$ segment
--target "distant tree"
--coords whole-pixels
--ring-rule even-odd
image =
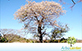
[[[28,5],[27,3],[24,7],[23,5],[19,10],[16,11],[18,12],[16,12],[14,17],[16,17],[14,18],[19,20],[19,21],[24,23],[24,27],[26,30],[27,28],[29,32],[37,34],[35,33],[38,32],[39,40],[42,44],[43,38],[43,34],[45,33],[43,33],[47,26],[49,27],[51,27],[58,26],[59,27],[57,23],[56,20],[58,17],[64,13],[65,13],[64,9],[63,11],[61,5],[55,2],[43,1],[39,3],[28,1]],[[49,25],[50,26],[48,26],[48,25]]]
[[[11,29],[0,29],[0,33],[4,36],[1,36],[5,39],[7,39],[6,34],[17,34],[18,33],[17,30]],[[9,42],[15,37],[13,36],[9,36],[10,38],[9,37],[8,42]]]
[[[68,41],[67,39],[68,45],[69,43],[71,48],[73,46],[71,45],[76,43],[76,39],[73,37],[68,37]]]
[[[55,28],[52,30],[51,39],[51,40],[55,39],[56,41],[56,38],[60,38],[64,36],[65,34],[63,33],[66,33],[69,29],[67,25],[64,27],[59,28]]]

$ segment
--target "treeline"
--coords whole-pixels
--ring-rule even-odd
[[[5,34],[5,35],[1,37],[0,35],[0,42],[7,43],[17,42],[28,43],[39,43],[39,41],[37,40],[31,39],[27,39],[22,37],[18,35],[12,34]],[[62,38],[58,40],[43,40],[43,43],[66,43],[67,41],[67,39],[63,38]]]
[[[25,42],[26,40],[26,38],[24,38],[18,35],[12,34],[5,34],[4,36],[0,37],[0,42],[10,42],[8,43],[13,42],[23,42],[21,41]]]
[[[25,36],[29,33],[25,33],[27,32],[27,30],[23,31],[23,30],[18,31],[20,30],[8,29],[0,29],[0,33],[1,37],[0,38],[0,42],[24,42],[31,43],[29,42],[34,43],[40,43],[39,38],[39,34],[35,33],[37,34],[33,34],[33,38],[31,39],[29,39],[23,38],[23,35]],[[68,31],[64,28],[59,29],[61,28],[56,28],[52,30],[51,33],[51,34],[43,32],[44,33],[43,37],[45,37],[45,38],[46,39],[41,42],[46,43],[61,43],[59,42],[63,43],[67,41],[66,40],[65,38],[61,38],[63,36],[65,32],[66,32]],[[56,38],[60,38],[59,40],[56,40]],[[22,34],[23,32],[24,34]],[[44,36],[48,36],[46,37]],[[37,38],[37,39],[36,40],[36,38]],[[49,38],[51,39],[48,39]]]

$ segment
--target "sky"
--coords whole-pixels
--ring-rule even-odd
[[[69,36],[73,37],[73,36],[78,39],[82,39],[82,1],[81,3],[77,3],[72,9],[72,11],[70,7],[72,4],[73,3],[69,0],[65,0],[66,4],[61,4],[62,6],[63,8],[64,6],[63,10],[66,10],[66,13],[58,18],[58,21],[62,23],[63,24],[68,24],[68,26],[70,29],[66,34],[64,37],[71,37]],[[19,9],[21,9],[19,8],[27,3],[26,0],[0,0],[0,29],[21,29],[23,27],[23,23],[19,23],[19,21],[14,19],[14,15],[13,14]],[[39,2],[43,1],[41,0],[32,0],[34,1]],[[60,3],[58,1],[58,0],[53,0],[54,2]],[[47,0],[49,1],[53,1],[52,0],[51,0]],[[76,3],[78,0],[75,0]],[[42,0],[44,1],[46,1],[46,0]]]

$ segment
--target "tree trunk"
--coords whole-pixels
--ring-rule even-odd
[[[41,31],[41,24],[39,24],[38,27],[38,32],[40,35],[39,36],[39,40],[41,44],[43,40],[43,39]]]

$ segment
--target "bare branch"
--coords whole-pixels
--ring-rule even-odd
[[[73,1],[75,0],[70,0],[74,3],[72,4],[77,4]]]

